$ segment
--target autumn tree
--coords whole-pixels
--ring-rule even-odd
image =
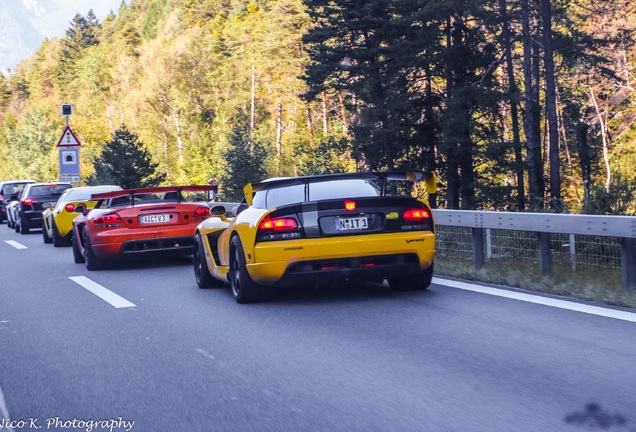
[[[55,148],[56,141],[59,137],[59,130],[50,110],[46,107],[34,106],[28,110],[20,121],[4,123],[9,127],[5,130],[6,136],[6,142],[3,152],[4,159],[3,170],[5,174],[15,178],[29,178],[42,181],[51,181],[58,177],[57,169],[58,163]]]

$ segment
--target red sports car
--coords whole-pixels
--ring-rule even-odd
[[[217,186],[164,186],[123,190],[93,194],[91,199],[98,202],[91,211],[81,204],[74,210],[81,214],[73,220],[73,255],[76,263],[85,263],[88,270],[96,270],[105,267],[109,262],[154,253],[161,254],[188,255],[192,253],[194,232],[199,223],[210,216],[210,208],[205,193],[198,196],[193,194],[216,190]]]

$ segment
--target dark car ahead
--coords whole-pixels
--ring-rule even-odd
[[[29,233],[31,228],[41,228],[43,219],[42,213],[45,208],[49,207],[51,202],[55,203],[65,190],[73,186],[69,183],[65,183],[53,182],[51,183],[33,183],[27,184],[22,192],[18,205],[15,223],[15,231],[24,234]]]
[[[26,184],[35,182],[32,180],[6,180],[4,181],[0,181],[0,223],[4,222],[7,218],[6,207],[11,200],[17,200],[20,193],[23,189]]]

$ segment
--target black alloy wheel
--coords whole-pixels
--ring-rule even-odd
[[[84,243],[84,260],[87,270],[91,271],[96,270],[100,270],[106,267],[106,263],[104,259],[99,258],[95,255],[91,245],[90,238],[85,227],[83,231]]]
[[[240,237],[236,236],[232,238],[230,250],[231,250],[230,271],[230,283],[233,296],[238,304],[249,303],[266,300],[272,297],[274,292],[271,288],[260,285],[254,282],[251,278],[247,270],[245,256]]]

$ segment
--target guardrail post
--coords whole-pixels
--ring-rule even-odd
[[[569,235],[570,263],[571,271],[576,272],[576,241],[575,237],[577,237],[573,234]]]
[[[630,289],[634,289],[636,286],[635,267],[634,240],[633,238],[622,238],[621,247],[623,282],[624,287]]]
[[[472,228],[473,250],[473,260],[475,267],[479,268],[483,266],[485,261],[484,257],[484,253],[483,228]]]
[[[544,232],[538,232],[538,239],[539,243],[538,248],[540,268],[541,273],[543,276],[547,276],[551,275],[552,265],[550,245],[550,233]]]

